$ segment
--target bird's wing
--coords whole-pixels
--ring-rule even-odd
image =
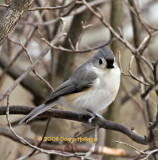
[[[91,70],[87,69],[87,66],[82,66],[76,70],[68,80],[63,83],[51,94],[49,98],[45,103],[45,104],[50,103],[57,99],[61,96],[67,95],[73,93],[79,92],[89,88],[93,83],[94,81],[97,77],[96,73]]]

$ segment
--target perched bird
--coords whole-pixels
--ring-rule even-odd
[[[56,89],[50,96],[46,102],[37,107],[27,115],[24,119],[19,122],[21,123],[28,122],[40,114],[51,108],[57,104],[60,104],[65,107],[70,109],[75,112],[85,113],[89,113],[95,116],[99,116],[98,112],[102,110],[108,106],[114,101],[119,89],[120,83],[120,70],[115,61],[115,58],[113,53],[107,45],[98,51],[93,57],[77,69],[69,78],[69,79],[64,82],[58,87]]]

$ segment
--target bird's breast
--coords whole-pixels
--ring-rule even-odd
[[[107,107],[115,98],[117,94],[119,88],[120,82],[120,72],[116,70],[110,70],[110,72],[105,72],[107,73],[103,74],[98,73],[98,78],[94,81],[93,85],[89,88],[80,92],[69,94],[62,97],[60,99],[61,104],[66,107],[69,108],[74,111],[83,112],[88,109],[94,112],[97,112]]]

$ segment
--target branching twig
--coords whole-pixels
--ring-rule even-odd
[[[28,9],[28,11],[32,11],[43,10],[54,10],[67,8],[71,5],[77,1],[75,0],[73,0],[67,4],[62,6],[52,7],[40,7],[32,8]]]
[[[122,86],[125,91],[125,92],[136,105],[137,108],[139,109],[143,116],[144,121],[147,122],[146,116],[142,106],[141,105],[135,96],[134,96],[129,92],[127,90],[123,82]]]
[[[9,97],[8,95],[7,102],[6,117],[8,124],[9,127],[14,136],[22,143],[25,145],[30,147],[34,149],[39,151],[40,152],[48,154],[54,154],[66,156],[73,156],[75,155],[67,152],[62,152],[53,150],[49,151],[51,150],[46,150],[35,146],[30,143],[16,133],[12,127],[9,119]]]
[[[129,64],[129,68],[128,71],[131,77],[132,78],[137,81],[145,85],[149,86],[151,84],[149,84],[145,82],[144,82],[138,78],[133,74],[131,70],[134,57],[135,56],[132,56]]]
[[[111,25],[106,22],[101,13],[96,12],[85,0],[82,0],[84,4],[97,18],[101,21],[103,25],[107,27],[112,34],[126,46],[132,53],[136,53],[136,51],[134,47],[126,40],[121,37],[111,26]]]
[[[33,70],[48,52],[50,49],[49,45],[48,47],[45,48],[43,52],[41,52],[41,53],[35,62],[29,67],[28,68],[21,76],[14,81],[13,85],[0,96],[0,100],[2,100],[7,96],[15,89],[17,85],[19,85],[22,80]],[[51,44],[55,45],[59,40],[59,39],[65,35],[64,28],[65,30],[65,26],[63,22],[61,26],[59,29],[59,31],[55,37],[52,41]]]
[[[38,145],[38,147],[40,147],[46,135],[49,124],[51,118],[49,118],[47,122],[46,127],[43,134],[42,139]],[[25,156],[18,158],[18,160],[23,160],[28,158],[32,156],[36,153],[37,149],[34,150],[29,154]]]
[[[82,158],[82,160],[86,159],[88,157],[94,152],[96,145],[97,141],[94,141],[90,148],[88,152],[86,152],[86,153]],[[96,126],[94,132],[94,138],[98,138],[98,134],[99,126]]]
[[[37,73],[35,69],[33,69],[33,73],[41,80],[52,90],[50,91],[54,91],[54,90],[51,85],[50,85],[48,81],[47,81]],[[33,64],[33,60],[32,60],[31,56],[26,48],[22,43],[23,42],[19,43],[23,48],[25,51],[31,63],[32,64]]]
[[[21,24],[28,25],[36,26],[40,26],[51,25],[58,22],[59,21],[61,17],[57,17],[54,19],[50,20],[46,22],[39,22],[41,23],[33,22],[21,22]],[[67,12],[62,14],[61,16],[64,18],[67,18],[69,16],[74,16],[83,12],[87,9],[85,6],[82,6],[76,9],[77,10],[72,10],[71,13],[67,13]],[[92,6],[96,6],[101,4],[106,3],[105,0],[96,0],[89,2],[89,5]]]
[[[127,143],[119,141],[114,141],[117,143],[125,145],[133,149],[137,152],[141,154],[147,155],[146,154],[146,152],[142,151],[131,145]]]
[[[49,46],[53,48],[54,49],[67,52],[74,53],[84,53],[93,51],[108,45],[115,41],[117,39],[114,38],[105,43],[93,48],[82,50],[78,50],[73,47],[73,49],[68,49],[61,46],[57,46],[53,45],[49,42],[43,37],[42,39],[41,37],[42,41],[43,41]]]
[[[1,78],[8,70],[20,56],[22,54],[23,50],[22,48],[14,57],[10,62],[8,66],[6,67],[5,68],[2,72],[0,76],[0,80]],[[27,40],[26,41],[24,45],[26,47],[29,43],[34,34],[36,30],[36,28],[34,28],[31,33]]]
[[[86,29],[92,26],[91,24],[85,25],[84,24],[83,20],[82,22],[82,30],[79,37],[77,42],[76,45],[76,50],[79,50],[79,45],[80,47],[81,40]]]

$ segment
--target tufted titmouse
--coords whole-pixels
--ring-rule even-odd
[[[94,116],[98,115],[98,111],[102,110],[111,104],[114,100],[116,96],[119,89],[120,83],[120,70],[115,61],[115,58],[113,53],[110,49],[110,48],[106,46],[102,48],[93,56],[93,57],[77,69],[69,78],[69,79],[64,82],[52,93],[51,94],[47,101],[36,108],[27,115],[24,119],[19,122],[21,123],[28,122],[34,118],[35,117],[56,105],[56,104],[60,104],[72,110],[73,111],[83,113],[90,113],[94,115]]]

